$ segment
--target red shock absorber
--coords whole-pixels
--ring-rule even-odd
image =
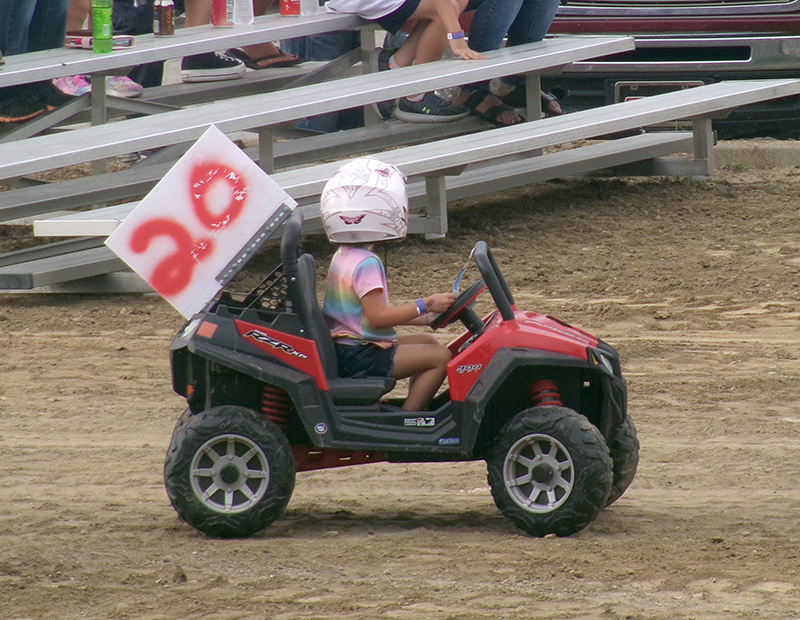
[[[530,393],[531,401],[534,407],[543,406],[562,406],[562,402],[556,384],[551,380],[538,380],[530,387]]]
[[[275,387],[266,385],[262,387],[261,404],[261,409],[265,416],[285,432],[288,428],[292,402],[287,392]]]

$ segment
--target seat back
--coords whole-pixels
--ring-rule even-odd
[[[320,309],[316,292],[316,271],[314,259],[310,254],[302,254],[298,260],[298,276],[300,291],[302,298],[301,306],[298,310],[309,337],[314,340],[317,346],[325,374],[328,379],[338,378],[338,366],[336,352],[330,330]]]

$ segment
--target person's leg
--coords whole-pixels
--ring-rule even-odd
[[[88,18],[91,12],[91,0],[70,0],[66,26],[66,32],[71,32],[81,30],[86,26]]]
[[[0,13],[4,17],[0,32],[0,50],[6,55],[11,55],[42,50],[59,48],[64,45],[67,13],[69,0],[0,0]],[[58,91],[50,80],[0,89],[0,123],[10,123],[25,122],[55,108],[71,99]]]
[[[432,334],[415,334],[399,336],[391,376],[398,379],[410,377],[409,394],[402,408],[411,411],[422,411],[426,409],[445,379],[447,363],[451,360],[451,355],[448,349],[440,344]]]
[[[471,0],[468,8],[474,8],[476,12],[470,30],[470,46],[483,51],[499,48],[506,33],[508,34],[507,46],[511,46],[540,41],[544,38],[553,20],[559,5],[559,0]],[[517,86],[521,86],[525,81],[519,77],[501,80],[498,95],[503,96],[509,94]],[[558,114],[562,113],[557,101],[553,97],[542,94],[542,102],[548,114]],[[511,105],[524,105],[524,96],[518,101]]]
[[[52,49],[63,47],[65,38],[69,0],[38,0],[29,29],[28,40],[28,52]]]
[[[543,40],[554,18],[559,6],[559,0],[524,0],[513,22],[508,30],[508,45],[510,46],[539,41]]]
[[[181,79],[185,82],[196,82],[219,81],[234,79],[241,77],[246,71],[245,65],[239,60],[225,55],[211,52],[184,57],[181,64]],[[185,0],[185,27],[193,27],[211,24],[213,11],[211,0]]]
[[[448,46],[447,34],[448,30],[438,9],[436,0],[421,0],[411,17],[411,21],[419,20],[428,23],[423,25],[422,30],[418,34],[419,40],[416,46],[416,53],[415,64],[420,64],[440,60]],[[459,15],[464,11],[467,5],[467,0],[452,0],[454,12]],[[410,38],[416,34],[418,24],[411,33]]]
[[[360,33],[353,31],[343,31],[339,32],[323,33],[281,41],[282,48],[288,53],[296,56],[303,61],[324,61],[333,60],[351,51],[360,47]],[[310,117],[299,122],[296,128],[317,133],[328,133],[338,130],[363,126],[363,113],[359,110],[353,110],[328,113]]]
[[[427,21],[417,21],[399,48],[395,52],[393,57],[395,66],[400,67],[410,66],[415,62],[417,54],[417,49],[421,37],[430,22]]]
[[[516,45],[543,40],[559,6],[559,0],[470,0],[466,10],[474,10],[475,14],[470,27],[469,42],[470,47],[478,51],[487,51],[501,48],[504,37],[508,34],[508,45]],[[479,83],[465,87],[463,97],[455,101],[464,102],[476,91],[483,95],[483,100],[474,108],[474,112],[482,116],[504,104],[501,100],[490,94],[487,83]],[[500,125],[515,124],[524,120],[512,110],[504,110],[495,118]],[[510,92],[521,79],[510,80],[506,91]],[[548,103],[551,112],[557,113],[560,109],[556,103]],[[480,99],[476,94],[475,100]]]
[[[469,31],[469,44],[472,49],[483,52],[499,49],[512,24],[515,20],[523,4],[523,0],[470,0],[467,6],[467,10],[474,10],[475,12]],[[535,4],[540,0],[533,0]]]
[[[28,32],[36,7],[36,0],[0,0],[0,13],[3,17],[0,21],[0,50],[5,57],[28,52]]]
[[[499,49],[506,35],[522,6],[524,0],[470,0],[466,9],[476,11],[469,29],[469,44],[472,49],[483,52]],[[523,118],[511,109],[507,108],[500,99],[490,93],[488,81],[465,86],[460,94],[453,100],[461,105],[467,103],[474,114],[484,117],[499,109],[499,114],[494,116],[495,124],[510,125],[524,122]]]
[[[153,33],[153,0],[148,0],[143,3],[133,0],[114,0],[113,7],[113,27],[115,33],[134,35]],[[133,67],[126,76],[144,88],[160,86],[163,80],[164,61],[157,61]],[[176,4],[176,14],[183,12],[182,8]]]
[[[211,23],[213,13],[211,0],[185,0],[185,27],[191,27],[205,25]]]

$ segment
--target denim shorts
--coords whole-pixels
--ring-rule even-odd
[[[383,29],[393,34],[397,34],[417,9],[421,0],[407,0],[399,8],[389,14],[375,20]]]
[[[339,377],[361,378],[370,376],[389,377],[393,366],[393,361],[397,345],[393,345],[387,349],[378,346],[374,344],[360,345],[346,345],[337,343],[336,347],[339,370]]]

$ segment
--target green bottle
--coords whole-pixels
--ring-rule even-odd
[[[112,28],[112,0],[92,0],[92,48],[95,53],[104,53],[111,52],[113,47]]]

